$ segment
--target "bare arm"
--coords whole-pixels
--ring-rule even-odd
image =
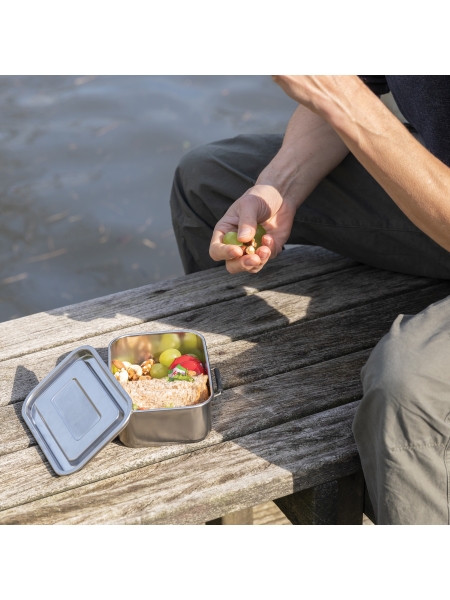
[[[348,148],[331,126],[321,117],[304,106],[299,105],[288,125],[283,144],[279,152],[259,176],[255,186],[251,188],[233,204],[216,226],[210,248],[211,257],[216,260],[226,260],[227,269],[232,273],[243,271],[258,272],[271,256],[278,254],[289,237],[296,210],[316,186],[348,154]],[[263,239],[263,245],[253,256],[243,255],[243,251],[237,246],[227,246],[222,243],[223,235],[229,231],[238,230],[239,241],[246,242],[253,239],[257,223],[263,224],[267,232]]]
[[[326,175],[339,164],[348,153],[348,149],[331,126],[321,117],[304,106],[300,105],[296,110],[288,125],[282,146],[279,152],[259,176],[256,184],[269,185],[273,186],[285,202],[289,202],[297,209]]]
[[[450,252],[450,169],[421,145],[364,84],[357,76],[323,77],[285,76],[274,78],[289,95],[325,119],[339,135],[354,155],[371,174],[412,222],[432,239]]]

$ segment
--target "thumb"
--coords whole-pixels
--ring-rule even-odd
[[[238,229],[238,239],[242,242],[250,242],[254,237],[256,232],[258,212],[258,203],[254,197],[248,196],[241,204]]]

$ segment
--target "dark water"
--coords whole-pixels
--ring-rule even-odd
[[[173,173],[179,159],[189,149],[206,142],[243,133],[282,132],[296,105],[267,77],[168,77],[65,77],[0,77],[0,265],[0,321],[7,320],[181,275],[182,270],[171,225],[168,201]]]

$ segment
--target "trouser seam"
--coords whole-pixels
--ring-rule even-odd
[[[410,445],[399,447],[395,447],[389,448],[389,451],[395,452],[396,451],[402,451],[412,449],[430,448],[435,447],[445,446],[447,444],[441,443],[437,443],[433,444],[422,444]]]

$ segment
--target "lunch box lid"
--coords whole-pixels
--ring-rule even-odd
[[[114,377],[98,353],[93,347],[87,345],[78,348],[72,352],[35,387],[25,400],[22,409],[22,415],[36,440],[57,475],[68,475],[79,470],[126,426],[132,411],[132,400]]]

